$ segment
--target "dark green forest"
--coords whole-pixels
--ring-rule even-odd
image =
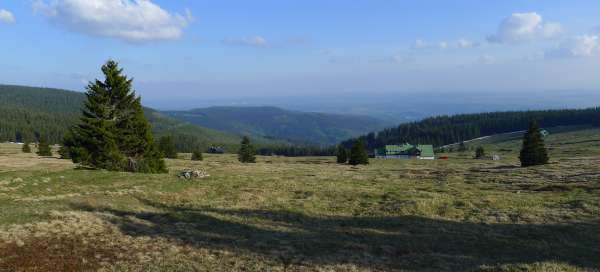
[[[29,87],[6,85],[0,85],[0,141],[31,142],[37,142],[41,137],[45,137],[51,144],[61,143],[66,131],[79,121],[82,104],[85,98],[84,93],[46,88]],[[236,150],[241,137],[234,135],[205,128],[173,119],[155,110],[148,108],[144,108],[145,114],[152,125],[154,134],[158,137],[168,135],[173,137],[179,152],[190,152],[196,149],[205,149],[211,146],[224,146],[228,150]]]
[[[473,114],[465,114],[450,116],[440,116],[428,118],[420,121],[402,124],[396,127],[385,129],[376,133],[375,132],[359,137],[363,139],[370,150],[389,144],[409,143],[430,144],[438,147],[480,137],[503,133],[526,130],[531,121],[537,121],[541,127],[572,126],[600,126],[600,108],[589,108],[587,109],[575,109],[553,110],[496,112]],[[351,139],[342,143],[346,148],[350,147],[355,140]]]

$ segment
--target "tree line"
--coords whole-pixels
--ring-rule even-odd
[[[278,146],[272,146],[262,147],[257,150],[257,154],[264,156],[280,156],[293,157],[316,156],[334,156],[336,153],[336,146],[331,146],[327,147],[308,145],[280,145]]]
[[[420,121],[403,124],[393,128],[389,128],[376,133],[371,133],[358,137],[364,141],[369,151],[389,144],[410,143],[432,144],[437,147],[495,134],[526,130],[531,122],[535,120],[542,127],[569,126],[575,125],[600,126],[600,107],[584,109],[547,110],[535,111],[518,111],[471,114],[465,114],[450,116],[440,116],[428,118]],[[354,143],[355,139],[351,139],[341,143],[344,147],[348,148]]]

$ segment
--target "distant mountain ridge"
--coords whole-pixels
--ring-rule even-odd
[[[60,143],[67,129],[78,122],[85,97],[84,93],[58,89],[7,85],[0,85],[0,141],[33,141],[41,135],[48,138],[51,143]],[[227,133],[176,120],[156,110],[145,107],[145,114],[151,123],[156,136],[170,135],[174,137],[179,150],[190,151],[194,148],[215,145],[223,146],[232,151],[236,150],[241,138],[237,135]],[[271,140],[257,139],[258,144],[271,144]]]
[[[365,116],[293,111],[271,106],[246,107],[224,106],[201,108],[185,111],[164,111],[165,114],[177,119],[213,129],[244,135],[286,140],[297,143],[327,145],[336,144],[342,140],[385,127],[386,123],[376,118]]]

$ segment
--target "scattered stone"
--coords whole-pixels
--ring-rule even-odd
[[[178,174],[178,177],[184,179],[190,180],[191,179],[200,179],[210,177],[210,176],[206,171],[202,170],[196,170],[186,169]]]

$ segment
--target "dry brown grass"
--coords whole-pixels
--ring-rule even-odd
[[[89,270],[112,271],[423,271],[596,271],[600,265],[600,192],[599,157],[593,151],[572,157],[557,157],[551,165],[519,169],[515,155],[505,155],[503,161],[480,161],[457,157],[447,161],[417,161],[373,160],[370,166],[353,167],[335,164],[333,158],[292,158],[260,157],[257,164],[239,164],[233,155],[205,155],[205,161],[169,160],[170,174],[152,175],[75,170],[70,162],[54,159],[39,159],[34,155],[10,154],[0,155],[0,161],[11,165],[0,164],[0,271],[72,271]],[[177,179],[174,174],[185,168],[208,170],[211,177],[191,182]],[[585,140],[586,148],[596,142]]]

